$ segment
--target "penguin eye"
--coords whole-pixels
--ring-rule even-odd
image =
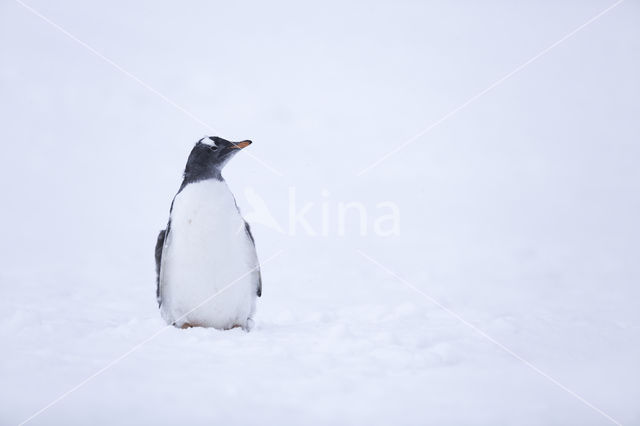
[[[210,148],[209,149],[213,151],[215,151],[219,148],[217,146],[213,145],[208,147]]]

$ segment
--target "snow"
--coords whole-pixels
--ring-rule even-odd
[[[588,425],[640,424],[640,313],[639,309],[640,113],[640,4],[624,2],[360,177],[361,171],[613,3],[602,1],[566,3],[513,2],[231,3],[111,2],[103,5],[73,0],[62,4],[34,0],[27,3],[157,91],[150,91],[14,1],[0,3],[0,108],[4,140],[0,146],[1,234],[0,259],[0,424],[18,424],[38,412],[27,424],[289,424]],[[224,176],[252,227],[262,265],[263,297],[258,299],[254,330],[173,329],[162,321],[155,299],[154,247],[192,144],[204,133],[254,142],[227,165]],[[398,235],[376,236],[375,225],[384,202],[398,206]],[[340,204],[359,203],[367,214],[366,235],[362,236],[358,209],[348,211],[345,236],[339,232]]]

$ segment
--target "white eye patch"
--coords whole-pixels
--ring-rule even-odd
[[[198,142],[202,142],[200,143],[210,146],[216,146],[215,142],[208,137],[209,136],[205,136]]]

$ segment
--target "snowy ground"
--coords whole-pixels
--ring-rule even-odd
[[[600,425],[611,424],[640,425],[640,264],[640,120],[640,3],[627,0],[365,174],[359,172],[612,4],[606,1],[554,2],[297,3],[163,2],[55,3],[33,0],[29,5],[212,127],[215,133],[12,0],[0,2],[0,107],[3,136],[0,152],[1,227],[0,264],[0,424],[17,424],[37,413],[27,424],[207,424]],[[206,133],[255,143],[228,165],[225,175],[244,213],[251,219],[263,268],[264,289],[253,332],[165,328],[155,304],[153,248],[192,143]],[[381,201],[393,203],[400,210],[399,235],[382,237],[373,232]],[[339,235],[338,205],[360,202],[369,217],[364,237],[356,214],[348,217],[346,235]],[[292,192],[298,209],[313,202],[306,219],[319,235],[289,227]],[[256,200],[262,199],[281,230],[269,225]]]

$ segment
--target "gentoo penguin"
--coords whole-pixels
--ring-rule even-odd
[[[218,137],[204,137],[195,144],[188,158],[182,183],[171,205],[169,222],[165,230],[160,231],[155,248],[157,283],[157,297],[162,316],[166,322],[180,328],[196,326],[226,329],[241,327],[248,331],[252,326],[256,299],[262,292],[261,276],[253,237],[249,226],[241,216],[234,197],[221,174],[222,168],[237,152],[251,144],[250,140],[234,143]]]

